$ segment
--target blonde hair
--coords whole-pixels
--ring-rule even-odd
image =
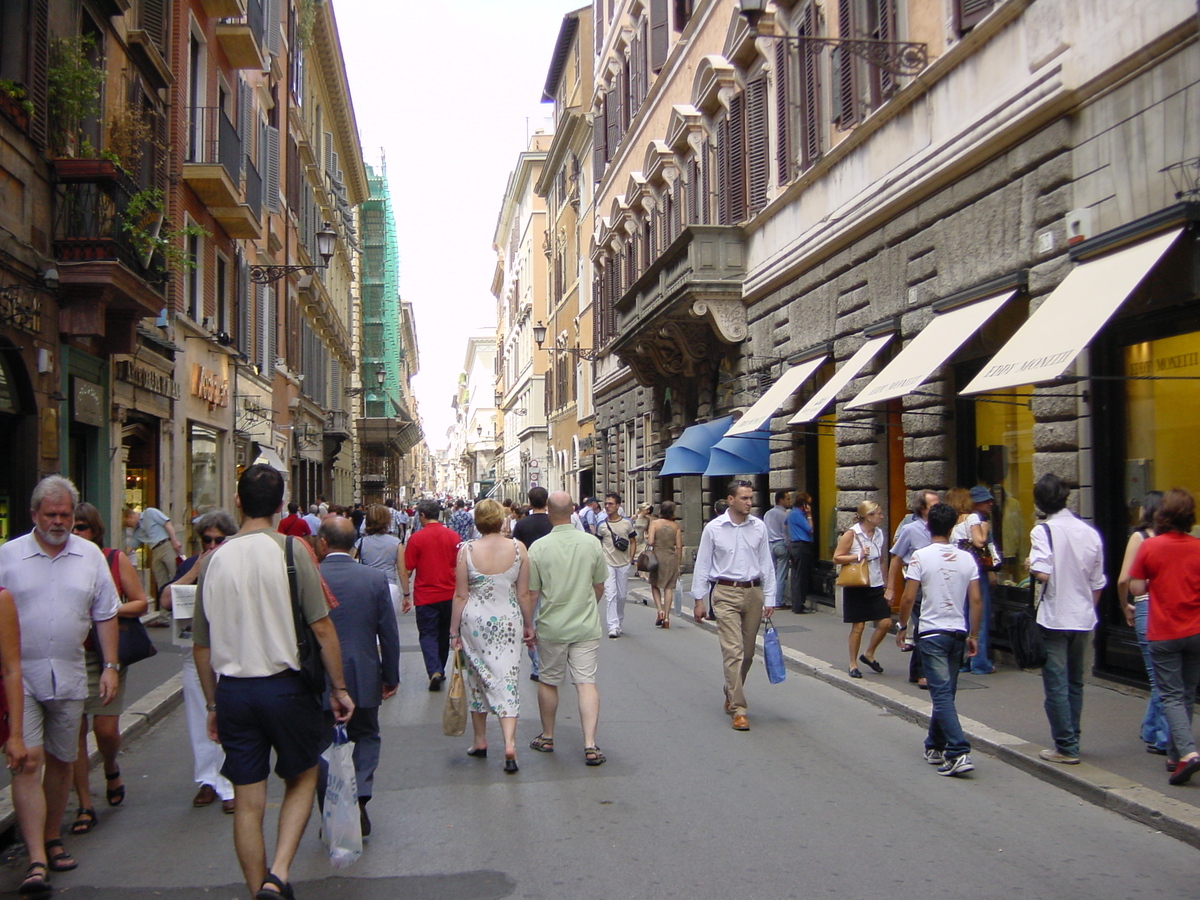
[[[479,502],[474,509],[474,516],[476,528],[483,534],[495,533],[500,531],[505,517],[504,507],[498,502],[492,499],[486,499]]]
[[[974,505],[971,500],[969,491],[965,488],[959,487],[955,487],[947,491],[943,502],[955,509],[960,517],[970,514],[974,510]]]
[[[858,520],[862,521],[872,514],[881,511],[882,507],[876,501],[870,500],[864,500],[858,505],[856,513]]]

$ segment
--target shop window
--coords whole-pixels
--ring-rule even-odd
[[[814,497],[813,515],[814,539],[818,560],[831,560],[839,537],[837,508],[836,453],[835,431],[836,415],[830,414],[816,420],[817,478],[817,490]]]
[[[222,506],[222,471],[220,457],[220,434],[216,430],[192,423],[189,428],[188,453],[188,519]]]

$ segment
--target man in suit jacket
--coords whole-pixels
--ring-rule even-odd
[[[350,555],[357,537],[352,521],[342,517],[329,517],[319,527],[317,545],[321,574],[338,602],[338,608],[329,611],[340,641],[346,686],[355,704],[355,711],[347,724],[348,738],[355,743],[353,755],[363,836],[370,834],[371,824],[365,807],[372,795],[374,773],[379,761],[381,745],[378,712],[382,701],[394,695],[398,689],[400,647],[397,621],[386,578],[381,571],[358,563]],[[324,794],[324,767],[323,763],[320,796]]]

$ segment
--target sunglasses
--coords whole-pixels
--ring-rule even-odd
[[[225,541],[226,537],[224,536],[214,537],[205,535],[200,538],[203,545],[220,545]]]
[[[71,530],[74,532],[89,531],[91,530],[91,526],[85,523],[76,523]]]

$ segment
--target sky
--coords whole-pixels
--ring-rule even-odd
[[[491,244],[508,176],[534,130],[548,127],[553,106],[539,102],[564,13],[585,5],[584,0],[465,0],[447,6],[412,0],[335,0],[334,5],[364,157],[371,166],[384,159],[398,226],[401,297],[414,305],[421,370],[414,380],[426,439],[432,450],[447,446],[446,430],[454,424],[450,402],[465,359],[467,336],[495,324],[495,302],[490,290],[497,258]]]

